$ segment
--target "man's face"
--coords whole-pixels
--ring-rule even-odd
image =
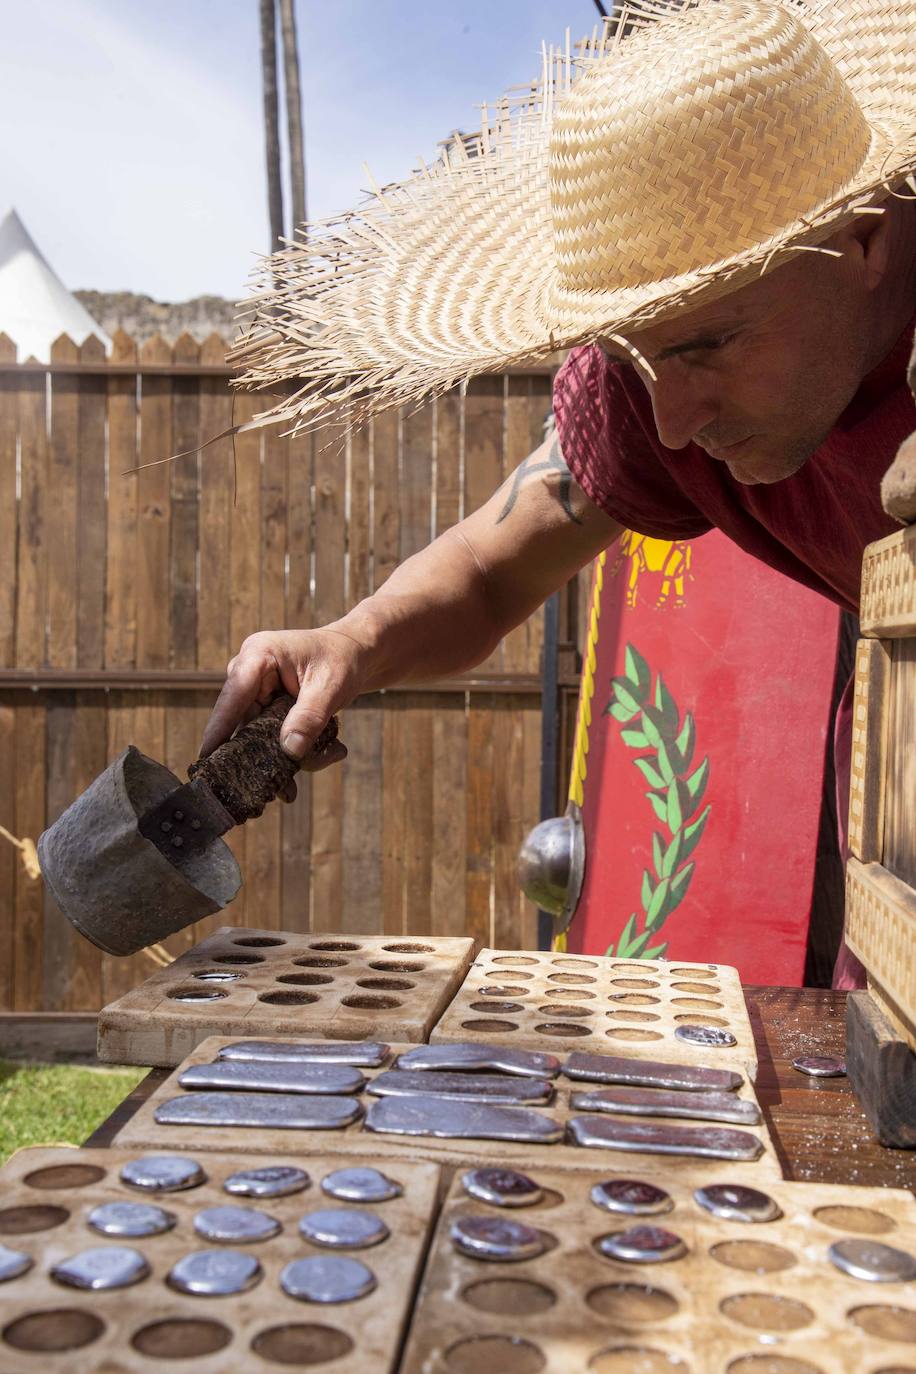
[[[799,253],[793,260],[760,279],[696,311],[631,335],[631,340],[656,371],[654,380],[640,364],[635,364],[651,398],[659,436],[666,447],[678,450],[693,440],[727,468],[742,484],[775,483],[795,474],[821,444],[854,395],[868,367],[867,293],[854,264],[819,254]],[[607,340],[607,351],[622,361],[627,357],[619,346]]]

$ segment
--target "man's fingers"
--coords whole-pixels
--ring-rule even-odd
[[[296,799],[298,792],[297,786],[295,780],[291,780],[289,784],[280,791],[278,795],[281,800],[286,803],[293,803]]]
[[[285,752],[304,766],[310,768],[310,757],[314,744],[332,716],[349,704],[353,696],[343,686],[327,679],[322,682],[312,681],[305,684],[300,690],[298,699],[286,716],[281,731],[280,743]]]
[[[266,672],[263,660],[259,658],[239,656],[233,663],[232,670],[223,685],[205,729],[201,744],[201,756],[206,757],[230,737],[252,707],[256,705],[264,684],[270,678],[277,679],[276,669]]]
[[[337,740],[319,755],[306,757],[302,764],[301,771],[311,773],[319,772],[334,764],[342,762],[348,755],[348,749],[339,740]]]

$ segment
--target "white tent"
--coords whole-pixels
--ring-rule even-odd
[[[40,252],[14,209],[10,210],[0,224],[0,329],[16,343],[20,362],[31,356],[48,363],[51,343],[64,332],[76,343],[81,344],[89,334],[94,334],[110,349],[110,340],[86,310],[65,286]]]

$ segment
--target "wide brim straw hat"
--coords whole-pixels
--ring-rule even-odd
[[[275,389],[274,405],[259,418],[299,428],[346,414],[358,421],[392,405],[416,403],[482,373],[543,359],[558,350],[612,336],[637,350],[639,328],[695,308],[772,270],[799,251],[823,251],[823,241],[858,214],[872,213],[891,194],[904,194],[916,164],[916,0],[783,0],[779,4],[708,0],[636,0],[582,45],[545,53],[541,78],[485,110],[479,133],[454,137],[439,160],[400,183],[375,190],[360,208],[308,228],[288,248],[266,259],[249,329],[235,349],[243,387]]]

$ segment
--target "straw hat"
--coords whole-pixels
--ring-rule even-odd
[[[545,53],[542,79],[485,111],[480,133],[456,138],[437,164],[375,194],[359,209],[309,228],[308,237],[266,260],[252,328],[235,350],[247,388],[293,381],[295,391],[262,418],[312,425],[345,405],[354,418],[440,392],[477,373],[498,370],[604,336],[621,336],[735,289],[802,250],[811,250],[858,213],[870,213],[916,169],[916,0],[783,0],[780,4],[710,0],[638,0],[574,53]]]

